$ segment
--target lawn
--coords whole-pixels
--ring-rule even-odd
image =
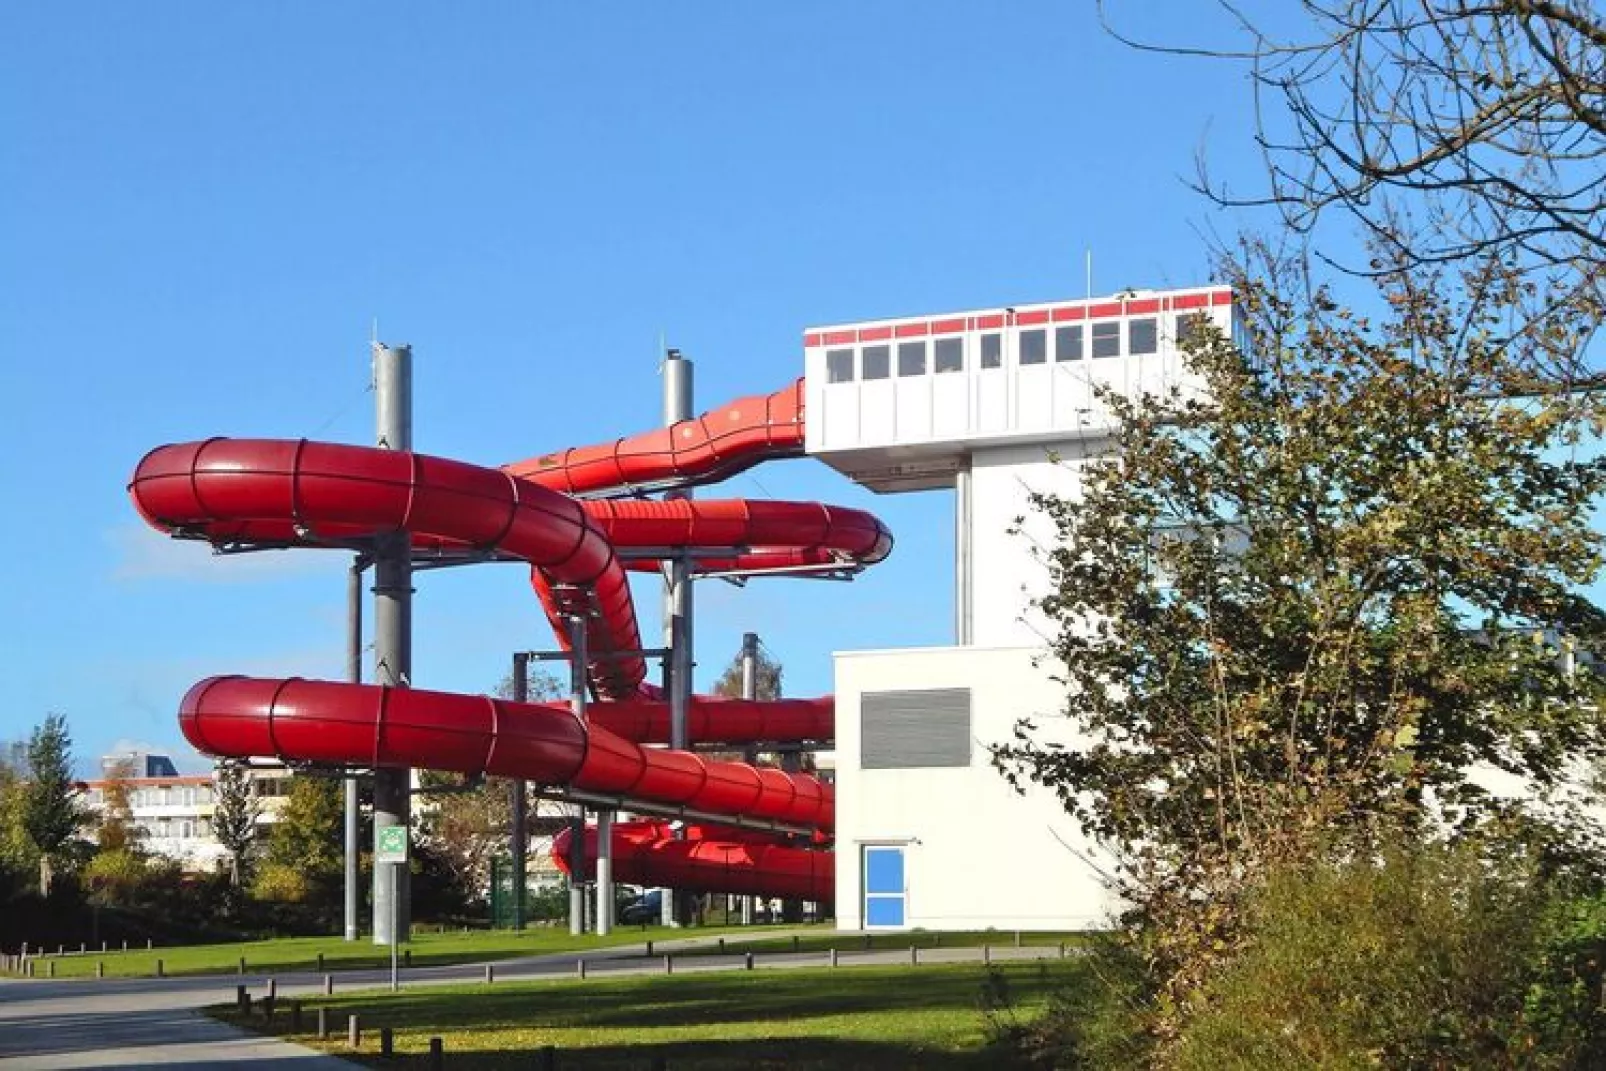
[[[725,933],[723,944],[676,952],[677,957],[752,952],[757,954],[794,952],[821,953],[833,949],[843,952],[877,950],[902,950],[914,946],[922,949],[941,948],[976,948],[987,944],[995,948],[1012,947],[1077,946],[1085,942],[1086,934],[1078,932],[983,931],[936,932],[923,930],[869,934],[839,933],[826,928],[818,932],[785,936],[754,933],[752,928]]]
[[[304,1029],[310,1031],[318,1006],[328,1006],[332,1037],[327,1041],[289,1030],[289,1018],[281,1009],[270,1028],[289,1039],[377,1067],[418,1065],[432,1035],[443,1038],[447,1066],[455,1070],[537,1067],[540,1049],[555,1046],[561,1071],[641,1070],[660,1056],[676,1071],[769,1068],[994,1068],[1010,1066],[1000,1052],[988,1049],[981,1002],[984,989],[1002,978],[1020,1011],[1040,1007],[1050,987],[1070,981],[1087,968],[1080,961],[1003,964],[990,972],[979,965],[743,971],[554,982],[416,988],[400,993],[357,993],[303,1002]],[[396,1052],[408,1060],[387,1062],[378,1057],[378,1030],[385,1025],[394,1029]],[[364,1031],[362,1049],[354,1054],[345,1043],[346,1016],[358,1013]],[[224,1021],[241,1022],[232,1008],[213,1010]],[[251,1030],[270,1029],[259,1017],[248,1020]]]
[[[159,958],[167,975],[237,973],[242,956],[250,974],[318,970],[321,952],[325,971],[383,967],[389,964],[389,948],[375,947],[367,937],[348,943],[339,937],[285,938],[259,941],[87,953],[50,956],[35,963],[35,977],[45,977],[52,962],[58,978],[94,976],[97,963],[104,963],[106,977],[153,977]],[[414,967],[476,962],[565,951],[579,952],[655,940],[665,941],[733,932],[722,928],[680,929],[635,927],[619,930],[607,937],[571,936],[564,927],[538,927],[519,932],[505,930],[434,933],[416,933],[407,947]]]

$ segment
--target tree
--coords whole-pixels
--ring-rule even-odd
[[[1569,772],[1603,753],[1601,677],[1570,669],[1569,651],[1601,651],[1606,614],[1579,592],[1602,568],[1602,544],[1588,511],[1606,485],[1606,459],[1576,456],[1576,443],[1606,427],[1606,405],[1596,394],[1530,393],[1525,348],[1571,343],[1591,322],[1551,319],[1552,339],[1508,339],[1504,329],[1523,285],[1496,262],[1468,272],[1455,286],[1418,267],[1379,279],[1386,315],[1375,324],[1305,287],[1301,270],[1260,251],[1260,276],[1232,280],[1243,311],[1248,356],[1220,334],[1199,328],[1185,344],[1200,391],[1107,401],[1119,419],[1110,454],[1086,464],[1081,501],[1039,497],[1060,536],[1046,555],[1050,587],[1040,606],[1059,626],[1051,651],[1079,737],[1054,739],[1026,721],[995,758],[1014,781],[1046,784],[1114,855],[1117,889],[1131,904],[1172,1013],[1234,946],[1241,900],[1270,869],[1368,853],[1392,836],[1457,838],[1521,805],[1486,790],[1474,771],[1493,768],[1523,781],[1536,808],[1564,806]]]
[[[214,780],[214,808],[212,818],[213,835],[229,854],[230,886],[237,889],[248,882],[257,836],[257,826],[261,816],[261,805],[244,766],[235,762],[221,761],[217,764]]]
[[[269,834],[264,859],[253,888],[260,898],[293,901],[331,902],[343,876],[343,839],[344,819],[342,785],[337,778],[299,774],[290,779],[290,794]]]
[[[1387,273],[1399,262],[1425,267],[1490,259],[1535,277],[1538,285],[1519,311],[1525,319],[1543,321],[1586,296],[1599,308],[1606,279],[1606,18],[1598,6],[1576,0],[1302,0],[1305,31],[1272,29],[1298,23],[1280,3],[1258,18],[1245,5],[1223,1],[1220,6],[1242,33],[1242,47],[1141,45],[1175,53],[1203,54],[1248,61],[1256,92],[1259,135],[1269,181],[1264,195],[1235,198],[1201,169],[1200,185],[1222,203],[1274,205],[1294,232],[1309,234],[1333,211],[1358,223],[1385,250],[1382,262],[1343,265],[1366,274]],[[1571,376],[1576,352],[1545,354],[1554,370]]]
[[[49,895],[53,874],[53,863],[59,854],[77,834],[84,818],[72,772],[71,738],[63,714],[52,713],[32,732],[27,749],[28,781],[24,796],[23,826],[39,854],[39,887],[41,895]]]
[[[755,671],[756,685],[756,699],[769,700],[782,698],[783,666],[761,645],[757,651]],[[742,659],[739,654],[730,663],[713,686],[714,694],[735,698],[742,698]]]
[[[136,848],[143,832],[134,820],[128,783],[134,769],[132,759],[124,759],[115,764],[109,771],[103,789],[103,803],[96,831],[97,846],[100,852],[119,852]]]

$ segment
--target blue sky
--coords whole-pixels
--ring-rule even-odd
[[[1080,296],[1086,250],[1093,250],[1095,291],[1206,282],[1205,233],[1235,226],[1185,187],[1201,145],[1224,175],[1252,180],[1247,85],[1237,69],[1133,53],[1100,32],[1091,3],[908,3],[17,5],[0,10],[0,364],[7,407],[0,429],[0,552],[6,564],[0,616],[0,739],[20,737],[50,709],[67,713],[83,760],[128,739],[186,754],[173,712],[186,687],[210,673],[342,674],[345,558],[308,552],[220,560],[147,531],[129,506],[124,485],[143,452],[160,443],[222,434],[372,441],[369,334],[414,345],[417,449],[492,465],[646,429],[660,416],[656,348],[661,335],[695,359],[702,406],[781,387],[801,373],[800,332],[806,325]],[[707,685],[753,628],[785,665],[791,694],[829,691],[832,650],[948,643],[951,629],[951,502],[946,494],[874,498],[811,461],[763,466],[719,494],[813,499],[874,509],[899,538],[894,558],[851,585],[783,581],[699,587],[699,684]],[[512,648],[550,646],[550,631],[516,566],[431,573],[418,579],[415,684],[481,692],[501,678]],[[1131,15],[1157,28],[1200,13],[1194,0],[1166,0]],[[637,592],[644,628],[655,635],[659,604],[650,585]]]

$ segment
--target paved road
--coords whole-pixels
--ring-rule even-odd
[[[276,1071],[349,1071],[353,1064],[296,1045],[248,1034],[201,1015],[200,1007],[234,1001],[236,986],[243,980],[258,997],[265,989],[266,975],[222,975],[153,979],[0,980],[0,1069],[138,1068],[183,1066]],[[587,976],[663,973],[664,955],[646,956],[641,945],[585,952]],[[576,952],[513,959],[495,964],[496,981],[577,976]],[[484,964],[412,968],[400,973],[403,987],[483,980]],[[672,967],[676,974],[745,968],[745,954],[735,952],[676,958]],[[754,958],[756,969],[818,967],[830,961],[827,952],[761,953]],[[304,972],[275,975],[280,998],[321,994],[323,975]],[[337,992],[382,987],[390,983],[386,969],[335,972]],[[839,952],[841,966],[910,963],[908,951]],[[920,963],[977,962],[983,955],[978,948],[921,949]],[[655,953],[683,951],[714,945],[716,937],[657,942]],[[1058,956],[1056,948],[994,948],[994,959]]]

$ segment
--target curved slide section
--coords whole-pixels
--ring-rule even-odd
[[[642,885],[658,884],[740,895],[774,896],[828,902],[834,898],[834,857],[829,851],[807,851],[775,843],[771,838],[743,837],[738,829],[690,827],[682,840],[663,822],[616,822],[612,836],[613,872],[617,880]],[[595,878],[598,830],[593,825],[585,830],[586,879]],[[553,857],[565,874],[569,873],[568,850],[573,834],[566,828],[554,840]]]
[[[504,466],[504,471],[549,488],[573,495],[628,494],[671,484],[685,486],[716,482],[737,474],[762,461],[802,455],[804,447],[804,379],[770,395],[748,396],[671,426],[593,446],[572,448]]]
[[[834,817],[833,790],[812,776],[705,759],[691,752],[642,747],[557,706],[415,689],[308,680],[222,676],[197,683],[181,701],[180,724],[187,739],[204,753],[228,757],[272,756],[287,761],[425,768],[472,774],[487,773],[691,808],[713,813],[830,829]]]

